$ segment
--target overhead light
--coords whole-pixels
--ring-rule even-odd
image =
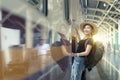
[[[106,3],[104,3],[103,6],[106,7]]]

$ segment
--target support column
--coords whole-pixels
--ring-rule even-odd
[[[3,80],[4,76],[4,62],[3,64],[4,60],[3,62],[4,58],[3,60],[4,56],[3,58],[3,52],[1,50],[1,32],[2,22],[1,24],[2,18],[2,13],[0,8],[0,80]]]
[[[116,36],[115,25],[112,26],[115,26],[111,29],[113,29],[112,36],[113,42],[112,40],[113,45],[112,46],[114,51],[114,55],[116,51],[115,50],[115,46],[116,44],[115,39],[116,41],[115,36]]]
[[[107,29],[107,45],[109,41],[109,29]]]
[[[118,30],[118,37],[119,35],[118,40],[119,44],[118,42],[119,46],[119,51],[120,49],[120,21],[119,19]]]
[[[2,22],[1,24],[2,20],[2,12],[0,8],[0,51],[1,49],[1,32]]]
[[[27,21],[26,19],[26,25],[25,29],[26,33],[26,48],[32,48],[33,40],[33,34],[32,30],[33,24],[32,26],[32,22],[31,18],[32,20],[32,15],[30,14],[31,12],[27,10],[26,13],[27,18],[26,16]]]
[[[111,33],[111,27],[109,27],[109,41],[110,45],[112,44],[112,41],[111,36],[112,38]],[[111,47],[111,46],[110,46],[110,47]]]
[[[118,22],[118,37],[119,35],[118,40],[119,52],[119,56],[120,54],[120,19]],[[120,80],[120,74],[117,76],[119,76],[118,80]],[[119,69],[120,71],[120,67],[119,65]]]
[[[119,42],[118,39],[119,41],[118,37],[119,39],[118,32],[117,30],[115,33],[115,46],[116,52],[118,55],[119,47]]]

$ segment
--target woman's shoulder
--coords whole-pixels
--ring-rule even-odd
[[[94,44],[94,42],[93,38],[88,38],[86,43],[92,45]]]
[[[81,41],[92,40],[94,39],[92,38],[85,38],[81,39]]]
[[[82,39],[77,43],[80,44],[78,43],[83,43],[88,39]]]
[[[89,38],[85,40],[88,42],[94,42],[94,39],[93,38]]]
[[[90,42],[94,42],[94,39],[92,38],[84,38],[79,41],[80,42],[86,42],[84,41]]]
[[[91,38],[86,39],[89,40],[93,41],[95,39]]]

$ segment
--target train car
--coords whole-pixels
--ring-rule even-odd
[[[98,63],[91,71],[85,70],[85,73],[83,73],[84,80],[120,80],[120,72],[119,68],[120,68],[119,62],[120,58],[120,48],[119,50],[120,44],[120,13],[120,0],[11,0],[1,0],[0,3],[0,80],[71,80],[71,71],[74,58],[70,56],[73,53],[75,53],[78,46],[79,41],[83,38],[84,35],[80,29],[80,24],[83,22],[91,22],[97,25],[98,30],[98,34],[93,37],[94,41],[98,41],[103,43],[105,50],[104,54],[102,58]]]

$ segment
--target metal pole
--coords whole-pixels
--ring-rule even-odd
[[[1,32],[2,22],[1,24],[2,18],[2,13],[0,8],[0,80],[3,80],[4,76],[4,72],[3,74],[4,70],[3,72],[4,68],[3,70],[4,67],[3,64],[4,66],[3,61],[3,52],[1,50],[1,35],[2,37]]]
[[[0,8],[0,51],[1,49],[1,44],[2,46],[1,41],[1,35],[2,37],[1,33],[2,21],[2,12]]]
[[[33,26],[31,22],[31,18],[32,20],[31,16],[30,12],[31,13],[28,9],[26,12],[27,19],[26,22],[26,30],[25,28],[26,32],[26,48],[32,48],[33,41],[33,37],[32,26]]]

